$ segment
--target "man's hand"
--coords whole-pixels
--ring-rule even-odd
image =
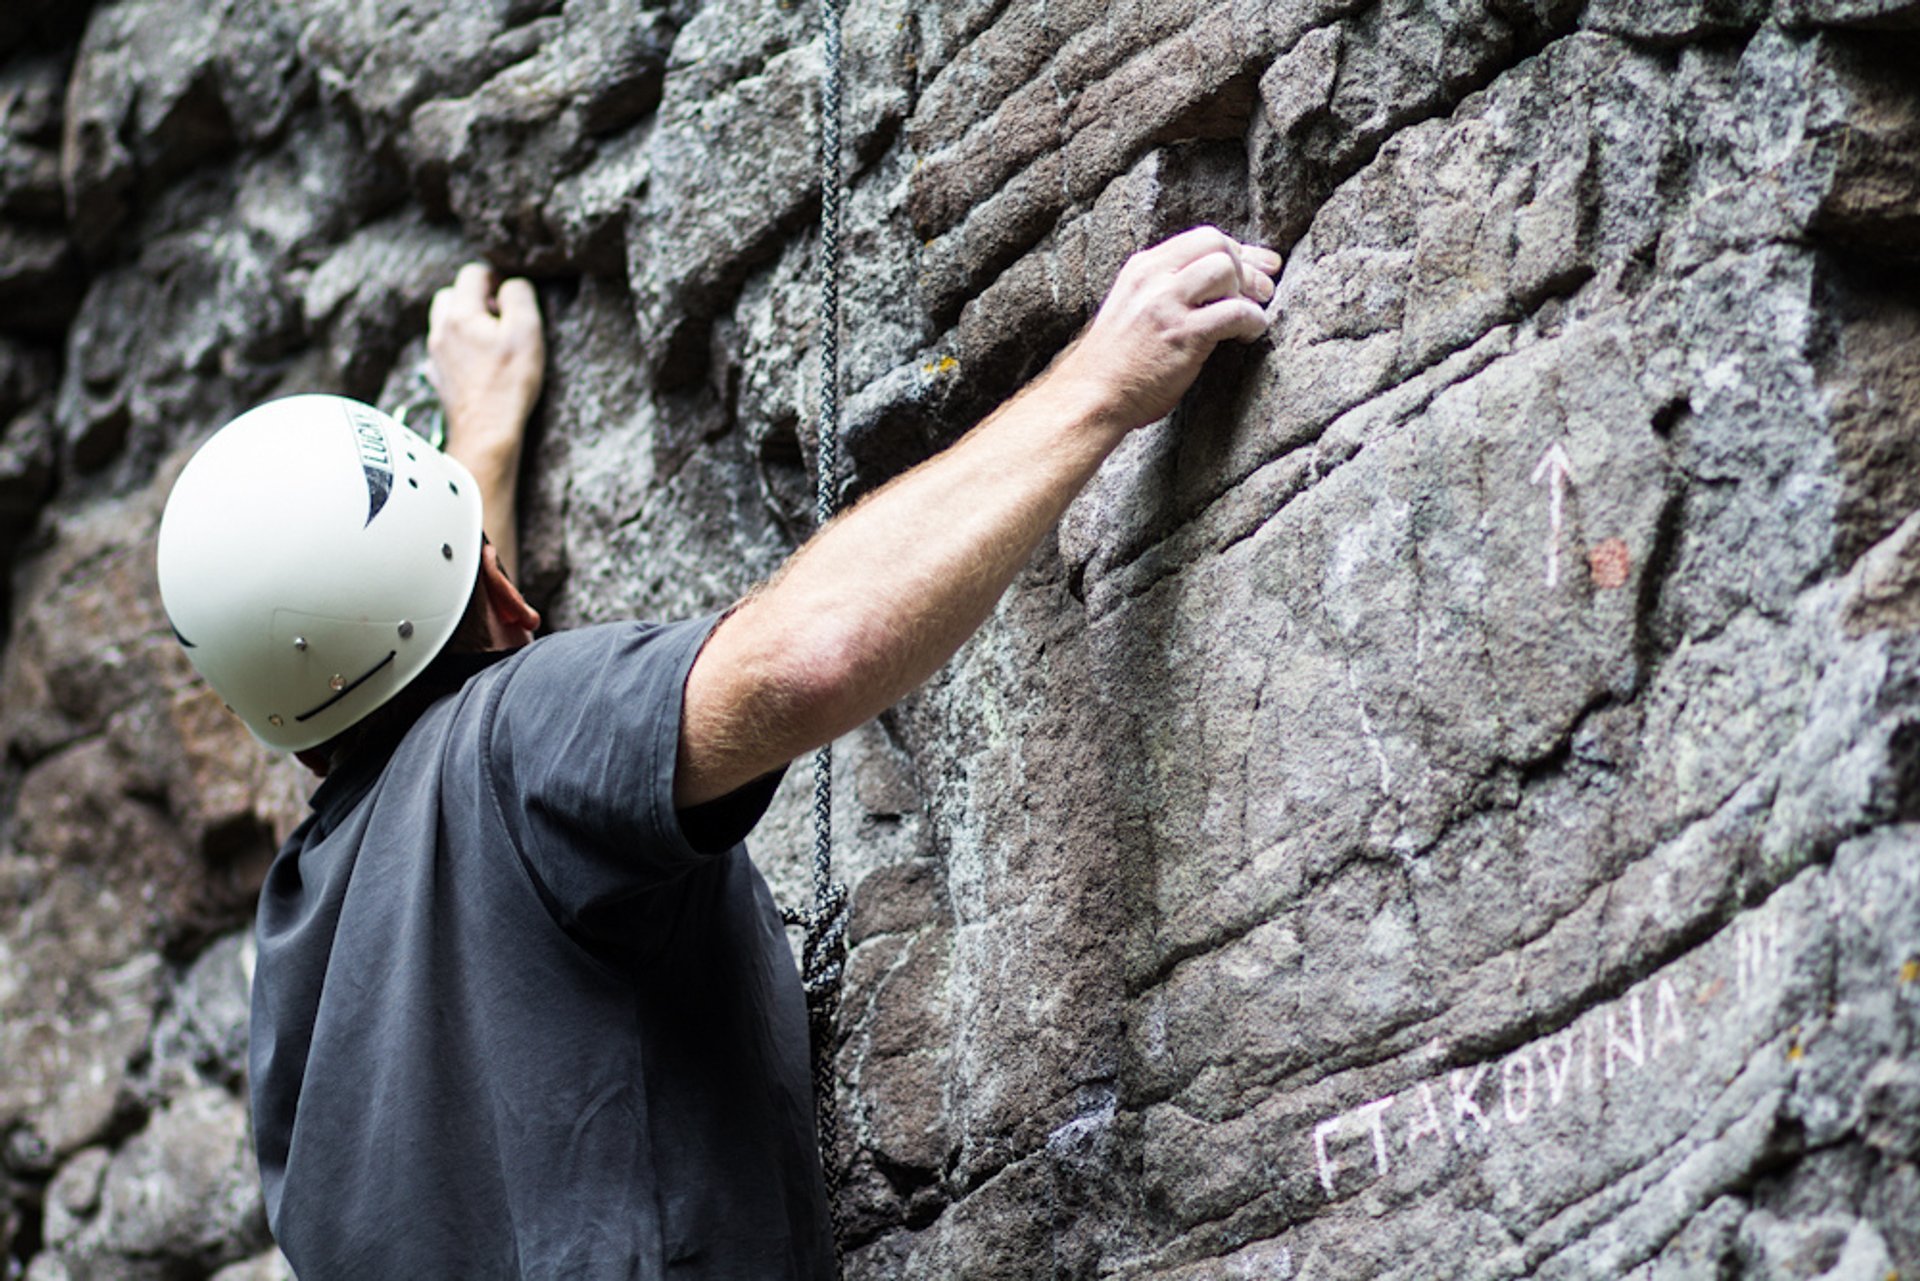
[[[484,527],[509,575],[517,570],[517,479],[527,421],[538,399],[544,377],[545,351],[538,300],[529,281],[515,278],[496,285],[493,271],[482,263],[463,266],[452,285],[437,292],[432,302],[428,340],[429,374],[447,414],[446,452],[469,468],[482,488]]]
[[[1252,339],[1267,327],[1262,304],[1272,298],[1279,256],[1202,227],[1131,258],[1092,324],[1046,374],[948,450],[888,483],[816,535],[763,590],[748,598],[714,630],[689,674],[683,707],[674,797],[682,807],[719,797],[876,715],[934,673],[979,626],[1044,535],[1127,431],[1165,416],[1191,384],[1213,347],[1227,338]]]
[[[1083,388],[1121,434],[1166,416],[1192,384],[1213,348],[1226,339],[1252,340],[1268,327],[1264,307],[1273,297],[1280,256],[1270,249],[1242,244],[1214,228],[1200,226],[1130,257],[1092,322],[1045,376],[1048,381]]]

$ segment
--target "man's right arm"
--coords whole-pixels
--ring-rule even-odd
[[[682,718],[674,798],[681,808],[719,797],[872,718],[933,674],[981,624],[1049,528],[1127,433],[1170,412],[1219,341],[1252,338],[1264,330],[1279,256],[1201,227],[1133,256],[1089,327],[1040,379],[941,454],[887,484],[822,530],[768,584],[737,607],[713,632],[688,676]]]

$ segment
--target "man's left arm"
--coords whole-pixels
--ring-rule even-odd
[[[546,353],[537,296],[528,280],[516,278],[496,283],[493,271],[482,263],[463,266],[452,285],[437,292],[431,307],[429,333],[430,374],[447,416],[446,453],[467,467],[480,487],[483,504],[483,528],[509,578],[518,572],[517,486],[526,426],[542,389]]]

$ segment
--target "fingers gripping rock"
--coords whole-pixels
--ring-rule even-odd
[[[1269,248],[1244,245],[1215,228],[1199,226],[1134,255],[1122,269],[1089,328],[1061,360],[1061,375],[1085,380],[1113,420],[1126,431],[1165,416],[1189,388],[1215,346],[1228,339],[1251,340],[1267,329],[1266,304],[1273,298],[1280,257]]]

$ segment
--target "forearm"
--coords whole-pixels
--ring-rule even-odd
[[[986,618],[1034,549],[1125,432],[1123,425],[1101,420],[1098,402],[1064,379],[1043,379],[948,449],[880,489],[820,532],[771,583],[744,603],[712,636],[689,685],[685,740],[710,744],[697,775],[684,779],[683,804],[721,794],[769,767],[838,736],[882,711],[937,671]],[[737,689],[701,689],[708,682],[738,682]],[[731,724],[701,721],[730,711]]]
[[[941,667],[986,618],[1039,543],[1121,437],[1121,432],[1096,423],[1094,406],[1061,385],[1043,381],[990,417],[955,445],[889,484],[823,531],[753,605],[773,631],[817,628],[836,694],[826,733],[810,733],[824,741],[882,711]]]
[[[484,534],[497,550],[503,568],[510,578],[518,575],[517,490],[521,453],[517,440],[511,448],[486,450],[449,443],[446,451],[473,474],[481,494]]]

